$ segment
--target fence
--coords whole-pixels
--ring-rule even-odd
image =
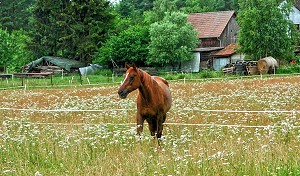
[[[296,114],[300,114],[300,110],[245,110],[215,110],[195,109],[180,109],[180,111],[191,111],[212,112],[233,113],[289,113],[293,115],[294,116],[296,116]],[[36,109],[28,109],[8,108],[0,108],[0,110],[11,111],[21,111],[40,112],[44,112],[48,113],[55,112],[100,112],[121,111],[132,111],[136,109],[114,109],[92,110],[85,110],[63,109],[50,110]],[[281,128],[281,126],[271,125],[264,126],[250,125],[243,125],[235,124],[231,125],[219,124],[212,123],[208,124],[202,124],[180,123],[175,123],[169,122],[171,123],[164,123],[165,125],[182,126],[187,126],[208,127],[227,127],[248,128]],[[22,121],[18,123],[28,123],[36,125],[52,125],[73,126],[94,125],[112,125],[119,126],[126,125],[130,126],[137,125],[134,123],[118,123],[120,124],[112,123],[93,124],[89,123],[58,123],[36,122],[22,122]],[[7,120],[3,122],[17,122],[15,121]],[[293,126],[290,128],[300,128],[300,126]]]
[[[67,87],[79,85],[82,86],[87,86],[110,85],[115,85],[120,84],[124,77],[115,77],[111,75],[106,77],[97,75],[86,76],[82,76],[78,74],[73,75],[65,76],[51,76],[41,79],[21,77],[23,78],[17,78],[13,76],[9,78],[4,77],[0,83],[0,89],[15,89],[38,88],[61,87]],[[183,79],[167,80],[170,82],[177,81],[185,83],[188,81],[203,81],[216,80],[214,81],[221,80],[227,80],[242,79],[257,78],[277,77],[296,76],[300,76],[300,74],[288,74],[266,75],[259,75],[231,77],[211,78],[193,78],[190,74],[186,74]]]

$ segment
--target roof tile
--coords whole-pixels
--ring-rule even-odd
[[[236,54],[236,52],[239,47],[240,46],[238,46],[234,43],[231,44],[227,46],[223,49],[214,53],[214,54],[211,55],[214,57],[230,56],[233,55],[235,52]]]
[[[220,11],[218,12],[196,13],[188,15],[188,22],[192,23],[195,28],[198,32],[198,36],[199,38],[203,38],[220,37],[225,28],[233,15],[235,15],[235,11]]]

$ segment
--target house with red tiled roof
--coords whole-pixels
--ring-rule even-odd
[[[236,43],[237,39],[237,35],[239,28],[239,26],[236,20],[236,15],[235,11],[221,11],[217,12],[212,12],[188,14],[188,20],[194,27],[198,33],[199,41],[198,47],[194,49],[193,53],[195,58],[192,61],[182,64],[182,67],[188,68],[189,67],[193,72],[197,72],[201,70],[201,69],[205,69],[213,67],[212,53],[213,53],[222,49],[228,45],[232,43]]]

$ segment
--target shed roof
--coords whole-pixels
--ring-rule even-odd
[[[201,38],[211,38],[220,37],[222,33],[232,17],[235,16],[235,11],[220,11],[218,12],[196,13],[188,15],[188,22],[189,22],[194,26],[198,33],[198,37]]]
[[[30,72],[33,68],[42,63],[44,62],[42,61],[46,61],[63,69],[70,72],[71,70],[71,68],[77,68],[84,67],[85,65],[85,64],[79,61],[67,59],[65,58],[49,56],[44,56],[40,58],[25,65],[25,72]]]
[[[233,55],[235,52],[236,54],[236,52],[239,47],[239,46],[236,45],[238,44],[233,43],[227,46],[223,49],[219,51],[215,52],[217,53],[212,54],[212,57],[225,57]]]

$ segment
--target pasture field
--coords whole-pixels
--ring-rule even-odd
[[[136,137],[135,114],[135,100],[137,92],[131,93],[127,99],[121,100],[117,94],[118,85],[78,86],[61,88],[43,88],[9,89],[0,91],[0,175],[111,175],[115,176],[124,175],[215,175],[300,175],[300,76],[286,76],[288,77],[239,79],[231,80],[181,81],[170,81],[170,86],[173,98],[173,105],[167,117],[163,132],[162,145],[158,146],[157,141],[151,138],[146,123],[141,138]]]

